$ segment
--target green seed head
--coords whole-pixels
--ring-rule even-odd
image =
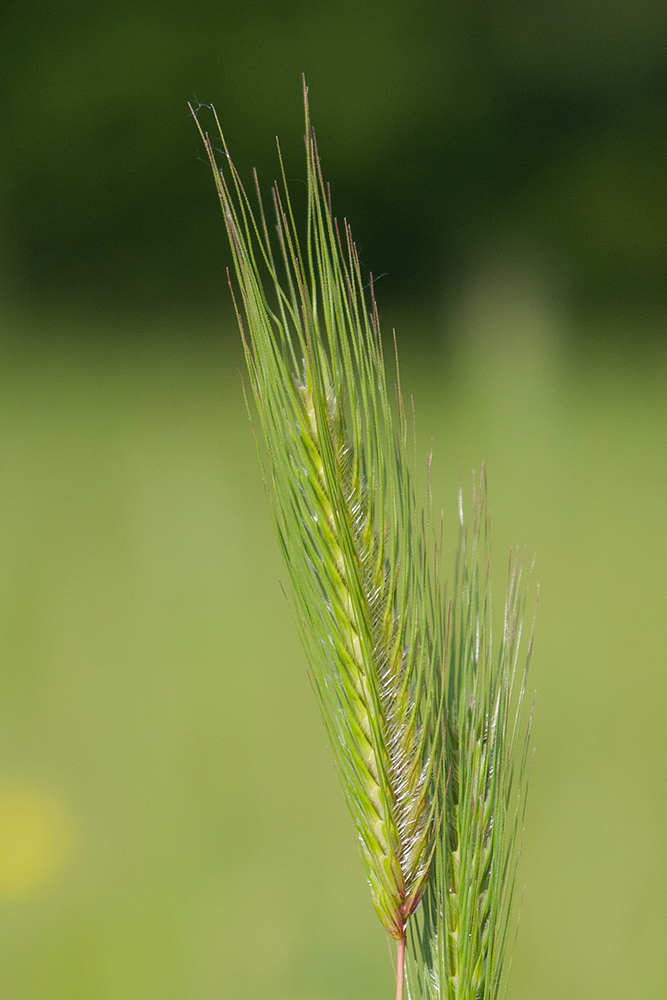
[[[291,579],[297,619],[340,778],[357,832],[375,907],[388,933],[401,941],[406,923],[421,899],[434,850],[437,809],[433,773],[442,742],[441,709],[433,677],[442,664],[442,615],[434,613],[422,525],[410,480],[404,416],[393,417],[388,397],[377,310],[365,293],[357,253],[347,224],[341,230],[332,215],[328,191],[324,184],[306,100],[308,216],[303,240],[297,233],[286,183],[273,189],[278,251],[274,257],[261,200],[254,211],[224,145],[223,168],[218,167],[210,140],[205,136],[234,258],[238,314],[254,398],[263,434],[263,458],[278,534]]]

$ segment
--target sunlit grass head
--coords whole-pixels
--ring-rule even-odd
[[[409,974],[412,995],[427,1000],[496,1000],[506,978],[515,888],[526,799],[529,756],[530,717],[524,703],[533,639],[532,627],[524,637],[524,615],[531,582],[518,549],[510,556],[506,598],[499,636],[494,639],[485,469],[473,490],[472,528],[468,531],[463,516],[463,496],[460,505],[460,537],[451,599],[447,603],[449,625],[446,663],[439,677],[446,695],[445,750],[436,784],[443,815],[436,856],[418,922],[411,929],[411,958]]]
[[[324,182],[304,86],[307,210],[303,233],[298,229],[281,159],[281,180],[271,190],[273,224],[268,222],[256,176],[253,202],[245,191],[215,117],[220,148],[201,130],[214,174],[234,261],[232,289],[259,426],[258,442],[279,540],[290,577],[296,618],[334,758],[359,841],[375,909],[388,933],[397,941],[397,997],[403,997],[405,947],[409,922],[426,894],[428,912],[436,922],[444,920],[438,889],[452,873],[443,860],[452,812],[454,745],[468,734],[453,718],[461,697],[481,697],[475,718],[475,740],[496,726],[488,712],[496,711],[501,682],[488,663],[473,675],[475,636],[486,624],[487,608],[464,604],[475,594],[479,528],[475,525],[472,562],[461,562],[458,603],[449,611],[440,594],[439,551],[417,501],[402,393],[389,393],[372,278],[365,283],[349,225],[335,221],[329,188]],[[441,927],[420,923],[421,941],[433,933],[423,965],[443,946]],[[486,893],[485,878],[476,876],[475,891]],[[478,906],[484,938],[489,920]],[[468,771],[464,771],[460,794],[467,792]],[[471,837],[482,836],[479,829],[469,824]],[[429,983],[440,970],[428,968]],[[502,755],[494,743],[495,765]]]

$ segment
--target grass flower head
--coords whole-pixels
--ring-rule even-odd
[[[423,899],[424,906],[412,933],[410,989],[426,998],[488,998],[502,960],[505,920],[511,876],[503,833],[514,747],[507,742],[507,723],[518,640],[516,623],[504,635],[498,667],[491,665],[488,597],[477,576],[482,502],[475,522],[472,557],[460,556],[455,598],[449,609],[440,595],[438,548],[428,543],[429,530],[413,486],[406,415],[399,385],[393,402],[388,391],[379,321],[371,283],[366,289],[349,225],[337,223],[322,173],[304,85],[306,117],[307,217],[303,237],[298,232],[284,170],[271,192],[276,238],[272,240],[255,174],[255,209],[234,167],[216,118],[221,144],[219,164],[211,138],[200,128],[213,170],[233,257],[235,280],[230,280],[260,429],[259,446],[277,532],[290,579],[296,618],[330,745],[357,835],[375,909],[387,932],[397,941],[397,999],[403,997],[407,932]],[[467,977],[476,991],[452,992],[449,984]],[[517,616],[518,603],[511,595],[508,614]]]

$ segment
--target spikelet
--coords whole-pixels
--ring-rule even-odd
[[[409,996],[432,1000],[497,1000],[501,986],[507,949],[525,803],[531,714],[524,712],[525,681],[532,650],[532,628],[523,652],[522,632],[527,590],[522,584],[522,564],[517,552],[511,558],[502,635],[497,652],[493,650],[485,471],[473,496],[474,514],[470,544],[466,534],[461,503],[461,532],[453,595],[447,611],[449,617],[447,667],[443,680],[447,704],[445,748],[441,772],[436,778],[436,792],[442,803],[442,822],[437,851],[418,926],[410,928]]]
[[[297,619],[333,755],[358,836],[375,909],[389,934],[403,944],[408,920],[423,896],[434,851],[439,804],[434,790],[443,741],[442,690],[434,678],[444,658],[443,621],[437,610],[420,518],[408,469],[406,422],[399,390],[399,417],[393,420],[388,397],[377,310],[366,298],[357,253],[347,224],[339,231],[323,181],[305,90],[308,211],[305,243],[298,238],[284,174],[272,192],[279,251],[274,257],[258,186],[258,210],[254,213],[222,138],[223,166],[218,167],[210,137],[202,132],[212,165],[234,259],[239,320],[263,441],[261,449],[280,544],[290,575]]]

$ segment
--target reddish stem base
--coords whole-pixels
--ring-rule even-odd
[[[405,966],[405,954],[406,938],[404,937],[397,942],[397,967],[396,990],[396,1000],[403,1000],[404,994]]]

